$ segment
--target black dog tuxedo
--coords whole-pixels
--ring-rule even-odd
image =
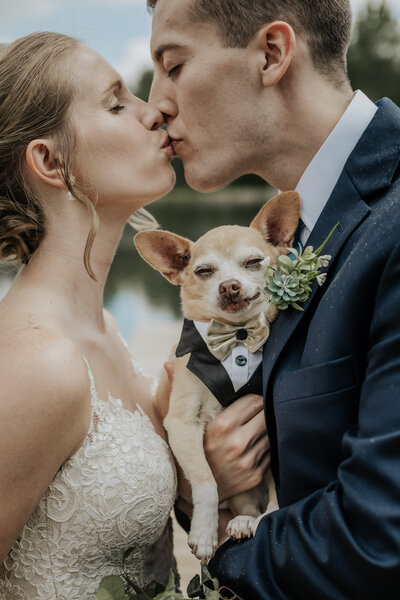
[[[191,354],[187,365],[187,368],[203,382],[224,408],[226,407],[242,396],[249,393],[262,394],[262,379],[261,356],[260,363],[246,383],[236,391],[228,372],[218,359],[213,356],[209,350],[206,343],[196,327],[193,321],[185,319],[179,343],[176,350],[176,356],[181,357],[189,353]],[[247,360],[245,356],[239,355],[235,359],[236,368],[241,369],[246,365]]]

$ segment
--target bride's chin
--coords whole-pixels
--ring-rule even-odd
[[[174,187],[176,182],[176,174],[171,165],[170,167],[170,171],[165,179],[165,183],[163,186],[160,181],[160,191],[155,195],[154,200],[156,200],[164,196],[170,192]]]

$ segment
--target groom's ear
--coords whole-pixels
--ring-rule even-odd
[[[192,241],[167,231],[157,230],[149,230],[138,233],[134,238],[134,242],[137,249],[140,254],[151,266],[157,270],[167,279],[175,285],[181,284],[183,280],[183,273],[190,260]]]
[[[298,193],[294,191],[286,191],[272,198],[264,205],[251,223],[250,227],[258,230],[267,242],[278,248],[281,253],[287,253],[287,248],[292,246],[295,232],[297,227],[300,216],[300,198]]]
[[[271,87],[279,83],[288,70],[295,55],[296,47],[296,36],[294,30],[287,22],[281,21],[274,21],[263,26],[256,34],[252,42],[259,57],[259,69],[264,87]]]

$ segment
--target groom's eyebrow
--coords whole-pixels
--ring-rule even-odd
[[[167,43],[169,44],[164,44],[158,47],[153,53],[153,55],[155,62],[160,62],[164,53],[169,50],[180,49],[182,49],[183,46],[179,44],[173,43]]]

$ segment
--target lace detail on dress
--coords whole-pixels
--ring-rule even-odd
[[[0,598],[6,600],[84,600],[93,598],[103,576],[122,572],[123,555],[129,547],[133,549],[126,562],[126,571],[143,584],[153,579],[167,581],[169,569],[174,565],[169,517],[176,493],[176,473],[168,445],[155,433],[152,423],[140,407],[133,414],[124,408],[121,401],[109,395],[107,402],[98,398],[91,370],[87,365],[91,386],[92,415],[88,433],[82,445],[74,455],[63,464],[5,560],[0,573]],[[160,561],[159,545],[164,549]]]

